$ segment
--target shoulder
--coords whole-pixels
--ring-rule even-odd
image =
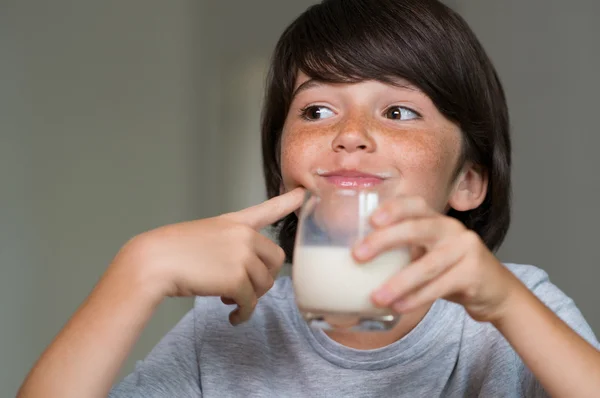
[[[512,263],[505,263],[504,265],[541,301],[576,332],[593,345],[600,348],[599,344],[596,337],[572,298],[551,282],[548,273],[536,266]],[[489,333],[483,333],[479,336],[487,336],[493,339],[498,339],[503,340],[500,334],[492,325],[485,323],[479,323],[469,319],[467,323],[467,328],[481,332],[483,328]]]
[[[576,332],[593,345],[600,348],[596,337],[574,301],[558,287],[552,283],[548,274],[542,269],[532,265],[519,264],[513,263],[505,263],[504,266],[508,269],[541,301]],[[467,316],[463,333],[464,336],[472,338],[481,344],[486,346],[497,345],[507,348],[508,346],[502,336],[493,325],[486,323],[480,323],[473,320]]]
[[[529,287],[530,287],[537,282],[548,278],[548,274],[542,269],[532,265],[521,264],[517,263],[504,263],[504,265],[524,283]]]
[[[528,265],[515,263],[504,263],[504,266],[510,270],[517,278],[531,290],[534,291],[545,285],[550,283],[549,275],[542,269],[532,265]]]
[[[580,315],[575,305],[574,301],[555,285],[551,281],[549,275],[543,270],[535,266],[529,265],[510,263],[506,263],[505,266],[533,293],[552,310],[557,314],[563,310],[576,311]]]
[[[562,315],[569,315],[568,312],[581,316],[573,300],[555,285],[551,281],[549,275],[543,270],[535,266],[511,263],[508,263],[504,265],[534,294],[555,313],[562,317]]]
[[[528,288],[534,294],[550,309],[559,317],[586,340],[596,347],[600,348],[600,346],[593,332],[581,313],[573,299],[551,282],[550,278],[546,272],[541,269],[531,265],[526,265],[509,263],[504,265],[519,278]]]
[[[505,263],[504,265],[532,292],[544,303],[555,312],[565,305],[573,304],[573,300],[551,282],[548,273],[538,267],[530,265],[511,263]]]
[[[548,273],[537,266],[513,263],[504,263],[503,265],[510,271],[535,295],[547,306],[554,312],[569,323],[571,319],[585,322],[572,299],[551,282]],[[481,323],[473,320],[467,316],[467,320],[465,326],[472,334],[486,339],[490,338],[503,340],[499,332],[490,323]]]
[[[526,391],[541,390],[512,347],[497,329],[490,323],[475,321],[466,314],[462,332],[459,365],[459,372],[464,380],[469,380],[473,391],[488,392],[484,395],[496,396],[498,391],[505,391],[512,388],[516,395]],[[583,317],[573,300],[551,282],[547,272],[535,266],[511,263],[504,264],[523,284],[560,318],[585,339],[598,348],[598,343],[591,329]]]

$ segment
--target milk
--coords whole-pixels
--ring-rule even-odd
[[[292,269],[294,289],[298,306],[302,311],[329,313],[360,314],[376,314],[388,311],[375,308],[370,301],[371,294],[410,262],[410,255],[408,250],[403,249],[386,252],[369,262],[360,264],[354,261],[349,248],[345,247],[313,246],[297,246]]]

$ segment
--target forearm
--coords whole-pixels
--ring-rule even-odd
[[[144,282],[142,278],[135,276],[125,267],[111,267],[90,295],[40,358],[28,376],[17,397],[106,397],[125,359],[160,301],[158,296],[154,297],[148,288],[141,286]]]
[[[590,345],[549,309],[532,293],[525,286],[521,286],[515,291],[504,315],[494,324],[513,347],[547,392],[554,397],[596,397],[600,388],[600,352]]]

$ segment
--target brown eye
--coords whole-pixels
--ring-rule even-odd
[[[395,106],[388,109],[385,114],[385,117],[392,120],[398,120],[402,121],[409,120],[413,120],[419,118],[420,116],[418,113],[408,108],[399,106]]]
[[[308,120],[317,120],[326,119],[332,117],[334,114],[332,110],[326,107],[322,106],[311,106],[301,110],[301,116]]]

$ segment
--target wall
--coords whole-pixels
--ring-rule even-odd
[[[305,0],[292,2],[277,0],[258,0],[250,2],[237,1],[235,6],[236,12],[232,13],[230,3],[224,2],[213,5],[210,11],[214,25],[210,26],[214,37],[218,38],[217,63],[213,80],[218,81],[215,94],[219,98],[214,102],[218,104],[216,112],[219,147],[224,153],[225,161],[219,171],[226,184],[222,185],[223,211],[229,211],[239,209],[258,203],[266,198],[262,176],[260,134],[260,114],[262,105],[264,84],[270,58],[279,36],[288,25],[309,6],[317,2],[316,0]]]
[[[202,44],[199,19],[204,15],[195,1],[122,1],[99,2],[54,1],[2,2],[2,51],[0,100],[3,112],[0,137],[2,190],[0,231],[2,275],[0,279],[0,397],[13,396],[28,369],[92,288],[120,246],[131,236],[158,225],[215,213],[214,202],[200,185],[213,177],[202,175],[214,161],[209,135],[200,136],[198,93],[203,86],[199,54]],[[152,320],[125,369],[130,371],[134,358],[141,358],[190,306],[190,300],[173,300],[165,303]]]

